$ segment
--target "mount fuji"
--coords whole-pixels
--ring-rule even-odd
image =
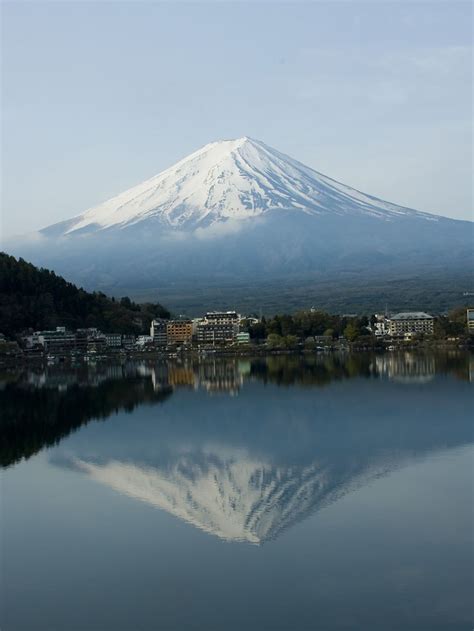
[[[156,231],[156,224],[172,229],[193,229],[231,221],[243,221],[283,210],[313,216],[332,214],[340,216],[368,216],[387,221],[402,217],[415,217],[438,222],[438,217],[397,206],[359,192],[321,174],[256,140],[245,137],[239,139],[210,143],[162,173],[87,211],[78,217],[46,229],[45,233],[59,233],[63,235],[110,230],[125,230],[135,226]]]
[[[245,308],[277,303],[275,296],[294,289],[288,301],[295,306],[308,299],[308,287],[318,302],[325,282],[348,293],[371,278],[372,288],[392,280],[395,292],[406,284],[405,279],[424,279],[424,289],[432,287],[433,292],[456,291],[470,287],[468,275],[472,269],[472,223],[454,220],[396,205],[358,191],[312,169],[257,140],[245,138],[210,143],[161,173],[76,217],[43,229],[32,239],[19,240],[9,248],[38,264],[51,267],[87,288],[144,297],[156,293],[173,308],[197,308],[204,300],[210,307],[224,306],[232,301]],[[400,306],[407,301],[399,295]]]

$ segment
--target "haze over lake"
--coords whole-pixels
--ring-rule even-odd
[[[220,358],[67,366],[5,371],[0,375],[1,443],[3,517],[4,627],[6,631],[49,631],[191,629],[307,630],[358,629],[426,630],[470,629],[472,617],[472,385],[474,361],[468,354],[367,353],[358,355],[276,356],[248,359]]]

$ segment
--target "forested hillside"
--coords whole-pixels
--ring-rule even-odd
[[[50,270],[38,268],[22,259],[17,259],[4,253],[0,253],[0,332],[8,336],[12,336],[25,329],[32,328],[36,330],[49,329],[59,326],[65,326],[71,329],[83,327],[97,327],[105,332],[140,333],[148,330],[152,317],[169,317],[169,313],[160,303],[135,304],[127,297],[116,300],[100,292],[88,292],[68,282]]]

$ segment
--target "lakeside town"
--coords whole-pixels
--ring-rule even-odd
[[[276,316],[267,319],[263,316],[243,316],[236,311],[209,311],[201,318],[155,318],[151,320],[148,334],[137,334],[101,331],[96,327],[79,328],[70,331],[66,326],[58,326],[53,330],[24,331],[13,340],[0,333],[0,355],[3,361],[39,359],[52,362],[70,358],[87,361],[94,361],[116,355],[129,355],[156,354],[166,356],[190,353],[206,354],[217,353],[242,355],[263,352],[313,352],[337,350],[392,350],[412,348],[424,344],[444,343],[463,348],[471,345],[474,332],[474,309],[459,309],[450,316],[434,316],[423,311],[375,314],[370,317],[352,315],[334,316],[313,308],[290,316]]]

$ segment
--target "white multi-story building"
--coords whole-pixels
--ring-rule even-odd
[[[373,331],[376,337],[382,337],[388,334],[388,321],[387,317],[383,314],[375,314],[375,321],[373,325]]]
[[[403,312],[391,316],[388,320],[388,333],[392,336],[403,336],[421,334],[433,334],[434,330],[434,317],[424,312]]]
[[[205,318],[196,325],[196,336],[198,343],[210,344],[221,343],[231,343],[235,341],[239,332],[240,315],[236,311],[218,312],[207,312]]]
[[[49,352],[61,350],[66,350],[74,348],[76,343],[75,333],[67,331],[65,327],[58,326],[55,330],[36,331],[32,335],[25,338],[27,348],[31,348],[38,345],[42,346],[44,350]]]
[[[152,320],[150,328],[150,335],[153,339],[154,344],[158,346],[167,346],[167,326],[168,320],[167,320],[161,318]]]

